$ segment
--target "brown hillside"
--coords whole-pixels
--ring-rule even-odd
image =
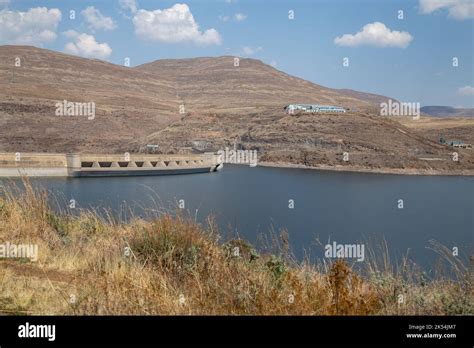
[[[0,151],[19,152],[131,152],[144,150],[147,143],[159,144],[159,152],[214,151],[237,143],[245,148],[258,149],[260,161],[301,164],[312,166],[347,167],[355,169],[437,170],[453,173],[474,169],[474,151],[460,149],[460,161],[454,163],[450,157],[454,149],[436,143],[440,133],[469,142],[474,125],[470,123],[451,127],[452,132],[446,133],[436,125],[428,130],[416,128],[419,122],[409,122],[403,127],[396,118],[378,116],[375,111],[386,97],[345,89],[330,89],[289,75],[255,59],[240,59],[239,66],[234,66],[234,57],[226,57],[161,60],[131,68],[27,46],[0,46]],[[308,114],[290,116],[283,112],[284,105],[295,102],[341,105],[358,111],[338,115]],[[55,103],[62,100],[96,103],[96,116],[92,121],[83,116],[55,116]],[[350,162],[341,161],[343,152],[350,152]],[[21,59],[21,67],[14,66],[16,56]],[[180,113],[180,105],[184,105],[184,112]]]
[[[366,107],[385,98],[363,93],[356,95],[323,87],[291,76],[253,59],[240,59],[240,67],[234,67],[234,57],[202,58],[174,60],[160,60],[134,68],[125,67],[98,60],[88,59],[28,46],[0,46],[0,151],[133,151],[142,145],[146,136],[157,132],[183,117],[179,112],[180,104],[185,106],[184,112],[220,112],[245,113],[267,107],[281,109],[286,104],[293,102],[307,102],[336,104],[348,107]],[[96,118],[92,121],[82,117],[59,117],[55,115],[55,103],[63,100],[96,103]],[[15,60],[18,56],[21,60],[21,67],[15,67]]]
[[[296,77],[291,76],[257,60],[240,58],[239,66],[234,66],[234,57],[227,56],[214,58],[200,58],[173,60],[160,60],[139,66],[135,69],[142,71],[147,71],[155,76],[173,82],[177,89],[177,93],[189,107],[189,111],[204,110],[216,112],[225,111],[239,112],[235,109],[249,110],[261,107],[274,107],[283,106],[292,103],[313,103],[339,105],[348,108],[358,107],[365,108],[380,104],[386,97],[356,91],[330,89]]]
[[[86,59],[38,48],[23,46],[0,46],[0,151],[44,151],[48,152],[85,150],[90,151],[130,151],[130,145],[150,131],[156,131],[178,118],[178,102],[174,86],[165,80],[154,78],[145,72],[96,60]],[[59,117],[55,115],[55,103],[64,100],[76,102],[96,102],[96,118],[88,121],[86,117]],[[14,67],[15,57],[21,57],[21,67]]]

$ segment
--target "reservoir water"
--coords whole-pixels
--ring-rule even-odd
[[[429,273],[434,267],[438,258],[437,254],[429,248],[431,239],[451,248],[458,248],[460,257],[466,263],[473,250],[474,222],[474,178],[455,176],[409,176],[323,171],[300,169],[254,167],[226,165],[222,171],[215,173],[145,177],[73,178],[39,178],[31,179],[33,186],[47,189],[58,197],[56,205],[66,204],[73,198],[78,208],[110,209],[117,217],[128,218],[132,210],[134,215],[147,216],[158,210],[175,212],[184,205],[184,211],[199,222],[204,223],[210,214],[214,216],[223,235],[237,235],[263,248],[262,240],[283,229],[287,232],[292,252],[300,260],[307,254],[313,260],[324,257],[324,246],[329,243],[348,244],[364,244],[366,248],[378,249],[386,241],[390,256],[396,264],[405,254]]]

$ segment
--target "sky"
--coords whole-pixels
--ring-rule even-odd
[[[422,105],[447,105],[455,107],[474,107],[474,0],[219,0],[162,1],[152,0],[33,0],[0,0],[0,45],[11,44],[31,45],[80,56],[105,60],[117,64],[129,64],[135,66],[158,59],[229,55],[259,59],[282,71],[330,88],[346,88],[389,96],[404,102],[418,102]]]

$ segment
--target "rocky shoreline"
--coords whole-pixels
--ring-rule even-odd
[[[301,164],[297,164],[284,162],[259,162],[258,165],[263,167],[286,168],[293,168],[306,169],[330,171],[347,172],[382,174],[403,175],[427,175],[450,176],[474,176],[474,169],[465,169],[453,171],[454,170],[449,170],[429,169],[431,170],[411,168],[406,169],[396,168],[371,168],[373,167],[338,165],[334,166],[328,165],[306,166]]]

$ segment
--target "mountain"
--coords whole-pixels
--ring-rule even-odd
[[[418,129],[409,122],[402,126],[403,119],[379,116],[380,103],[389,98],[383,96],[345,89],[332,89],[292,76],[254,59],[240,58],[238,66],[234,66],[234,56],[158,60],[132,68],[28,46],[0,46],[0,152],[112,152],[117,153],[143,151],[146,144],[157,144],[160,153],[213,151],[236,145],[242,148],[258,150],[260,161],[336,167],[380,169],[461,171],[474,168],[473,151],[461,150],[461,162],[450,161],[452,149],[437,143],[440,133],[458,139],[471,142],[474,125],[466,121],[461,125],[451,123],[449,133],[438,131],[438,123],[428,122]],[[303,114],[289,115],[282,110],[288,103],[313,103],[338,105],[352,110],[341,114]],[[69,102],[95,102],[95,117],[77,116],[56,116],[56,104],[65,100]],[[341,161],[343,152],[350,153],[350,161]],[[14,66],[19,57],[22,66]]]
[[[424,106],[420,108],[421,112],[431,116],[438,117],[474,117],[474,108],[456,108],[448,106]]]
[[[246,58],[239,58],[238,66],[234,66],[234,57],[226,56],[214,58],[203,58],[164,60],[159,60],[139,66],[135,69],[148,72],[158,79],[164,79],[176,86],[178,95],[182,100],[184,104],[189,104],[189,111],[201,110],[228,111],[237,112],[241,110],[254,110],[260,107],[282,107],[291,103],[308,103],[338,105],[348,108],[358,107],[363,108],[376,106],[388,98],[382,96],[360,92],[327,88],[282,72],[258,60]]]
[[[360,93],[356,95],[343,91],[327,88],[293,77],[255,59],[240,59],[239,67],[234,67],[234,57],[201,58],[169,60],[160,60],[133,68],[113,64],[98,60],[83,58],[29,46],[8,46],[0,46],[0,151],[132,151],[142,144],[146,136],[159,131],[181,118],[180,106],[184,105],[183,114],[206,111],[239,113],[259,110],[266,107],[281,109],[288,103],[303,102],[336,104],[348,107],[370,107],[385,97]],[[93,122],[84,117],[59,117],[55,115],[55,103],[64,100],[78,102],[96,102],[96,116]],[[20,58],[20,66],[15,68],[15,60]]]
[[[96,60],[82,58],[33,47],[23,46],[0,46],[0,151],[95,151],[100,148],[104,151],[130,151],[130,144],[142,137],[150,130],[158,130],[180,117],[176,113],[178,102],[175,87],[164,80],[154,78],[145,72]],[[96,116],[94,120],[89,120],[85,117],[72,117],[56,116],[55,102],[65,100],[75,102],[96,102]],[[21,67],[14,67],[16,57],[20,59]]]

